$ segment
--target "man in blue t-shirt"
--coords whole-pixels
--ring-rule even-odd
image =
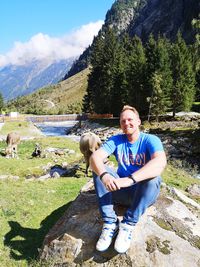
[[[105,251],[110,245],[114,236],[118,233],[114,246],[115,250],[119,253],[125,253],[130,246],[132,238],[132,234],[134,226],[147,208],[155,202],[159,194],[161,180],[160,176],[166,165],[166,158],[162,143],[157,136],[140,132],[139,127],[141,123],[137,110],[133,107],[125,105],[120,114],[120,124],[123,134],[116,135],[110,138],[96,151],[91,156],[90,161],[93,172],[94,183],[99,203],[99,208],[104,222],[102,232],[96,246],[97,251]],[[114,203],[127,205],[127,209],[121,222],[119,222],[113,206]],[[113,153],[118,163],[117,172],[113,170],[104,164],[104,160]]]

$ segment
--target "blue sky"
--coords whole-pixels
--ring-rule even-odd
[[[37,54],[37,52],[42,56],[47,55],[48,49],[52,56],[58,49],[60,39],[61,41],[60,45],[69,45],[68,50],[68,55],[71,47],[72,49],[72,56],[75,56],[81,48],[82,50],[92,42],[93,36],[97,34],[105,18],[106,13],[111,7],[115,0],[2,0],[0,3],[1,16],[0,17],[0,66],[12,63],[20,62],[19,57],[30,58],[30,51]],[[58,57],[63,57],[61,56],[69,57],[66,52],[62,51]],[[21,53],[24,49],[25,54]],[[37,47],[39,43],[41,47]]]

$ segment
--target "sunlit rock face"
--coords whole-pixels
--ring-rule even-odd
[[[102,223],[98,210],[97,200],[94,190],[90,186],[82,191],[63,216],[50,231],[46,236],[40,253],[41,259],[57,266],[132,266],[139,267],[143,266],[154,267],[163,267],[174,266],[178,267],[189,266],[199,266],[200,260],[199,250],[200,232],[200,221],[197,215],[199,211],[199,205],[192,207],[192,202],[187,205],[181,201],[181,194],[179,194],[179,201],[175,195],[175,191],[171,190],[165,186],[163,187],[159,198],[156,203],[147,210],[135,227],[131,246],[127,253],[123,254],[118,254],[114,249],[112,244],[106,252],[102,253],[95,251],[95,245],[101,231]],[[116,210],[120,220],[124,211],[125,207],[121,206],[116,206]]]

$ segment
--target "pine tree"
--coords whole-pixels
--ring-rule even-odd
[[[172,53],[171,57],[173,76],[173,87],[171,93],[172,106],[173,116],[175,116],[176,112],[179,111],[188,111],[191,109],[193,101],[194,101],[195,89],[195,73],[193,69],[192,58],[190,51],[182,37],[180,33],[178,33],[176,42],[172,45]]]
[[[200,101],[200,13],[198,19],[193,19],[192,24],[195,29],[196,29],[196,41],[193,46],[193,51],[192,53],[194,60],[193,59],[194,69],[196,73],[196,95],[195,99],[196,101]]]
[[[112,113],[116,116],[118,116],[121,110],[124,105],[129,103],[128,100],[129,99],[127,69],[129,64],[128,63],[129,61],[128,56],[128,51],[130,51],[130,37],[126,34],[125,34],[118,44],[116,53],[115,64],[113,64],[113,80],[112,99],[111,101],[112,105]]]
[[[117,56],[118,50],[118,43],[117,36],[112,29],[108,28],[104,33],[102,32],[98,37],[95,43],[95,47],[91,59],[92,70],[89,76],[87,94],[87,100],[85,96],[85,101],[90,102],[90,107],[92,107],[93,111],[100,114],[105,113],[110,113],[113,99],[112,100],[113,84],[113,77],[114,73],[113,71]],[[86,105],[84,105],[84,109],[86,109]]]
[[[155,115],[156,117],[156,121],[160,120],[159,119],[159,115],[163,114],[163,113],[165,109],[165,100],[163,86],[162,87],[163,82],[163,78],[161,73],[155,72],[152,77],[151,81],[152,85],[152,94],[150,98],[149,99],[149,107],[148,122],[150,118],[150,115]]]
[[[147,106],[146,99],[147,95],[144,89],[145,87],[146,64],[145,50],[139,37],[134,37],[131,41],[127,54],[128,61],[127,62],[127,73],[128,95],[128,99],[130,104],[136,107],[136,108],[140,113],[144,113]]]
[[[119,49],[119,50],[115,63],[113,67],[113,86],[111,92],[111,112],[114,116],[118,116],[124,104],[125,106],[127,99],[126,97],[127,83],[125,68],[126,68],[126,63],[124,55],[124,51]]]
[[[147,91],[149,94],[147,98],[148,99],[152,98],[152,96],[155,92],[154,93],[155,87],[154,88],[155,82],[156,81],[154,80],[158,78],[157,74],[160,77],[159,82],[160,89],[162,92],[162,94],[160,94],[159,98],[162,104],[161,104],[159,108],[160,114],[164,114],[170,107],[171,104],[170,99],[170,95],[172,88],[172,75],[170,61],[169,51],[170,45],[167,39],[165,38],[161,38],[159,35],[157,41],[152,37],[154,36],[150,36],[149,41],[146,47],[147,67],[146,83],[148,87]],[[162,111],[161,109],[162,106]]]
[[[98,95],[100,95],[99,88],[100,83],[101,85],[101,71],[103,62],[104,58],[103,60],[104,54],[103,56],[104,50],[104,38],[102,33],[101,33],[94,39],[93,46],[93,53],[91,56],[91,66],[92,64],[90,76],[89,74],[88,79],[88,86],[83,101],[83,108],[84,112],[88,112],[93,113],[95,110],[95,100]]]

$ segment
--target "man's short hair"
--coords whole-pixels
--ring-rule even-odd
[[[135,110],[137,109],[129,105],[124,105],[120,113],[120,116],[124,111],[129,110],[133,111],[133,113],[135,113],[139,118],[139,114],[137,110]]]

